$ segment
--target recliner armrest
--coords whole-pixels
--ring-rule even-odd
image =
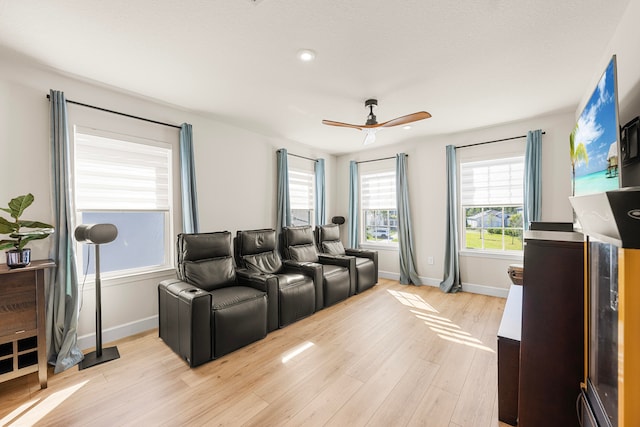
[[[322,264],[327,264],[340,266],[348,268],[351,268],[352,264],[355,265],[355,260],[354,256],[344,255],[319,254],[318,254],[319,262]]]
[[[356,294],[356,289],[357,277],[355,256],[347,255],[339,255],[319,254],[319,260],[324,264],[329,264],[342,266],[348,268],[349,272],[350,280],[350,296]]]
[[[376,284],[378,281],[378,252],[373,250],[355,249],[352,248],[344,250],[347,255],[352,255],[356,257],[364,258],[368,258],[374,263],[375,267],[374,274],[375,274],[374,281]]]
[[[209,292],[183,281],[176,279],[162,281],[158,286],[159,300],[159,326],[160,337],[178,354],[186,360],[190,366],[196,366],[212,359],[213,355],[213,347],[211,329],[211,316],[212,296]]]
[[[253,272],[247,269],[236,269],[236,275],[238,283],[244,286],[248,286],[264,292],[268,292],[269,279],[275,275]]]
[[[322,309],[324,305],[323,271],[321,264],[313,262],[302,262],[290,260],[282,260],[285,269],[291,272],[300,273],[312,278],[315,287],[316,307],[316,312]]]
[[[245,269],[236,269],[236,276],[239,284],[249,286],[267,293],[267,326],[268,332],[278,329],[279,323],[278,312],[279,314],[278,285],[278,279],[276,275],[263,273],[258,273]]]
[[[361,249],[346,248],[345,251],[346,255],[355,256],[357,257],[368,258],[377,263],[378,253],[377,251]]]

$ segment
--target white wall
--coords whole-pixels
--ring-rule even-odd
[[[29,192],[34,193],[35,201],[24,218],[51,222],[53,218],[50,193],[49,104],[46,95],[53,89],[64,91],[68,99],[173,124],[192,123],[193,131],[201,231],[253,229],[275,226],[276,150],[284,146],[291,153],[314,158],[323,157],[326,161],[327,208],[331,213],[335,179],[335,157],[299,143],[268,138],[199,114],[58,74],[54,71],[36,67],[19,57],[0,48],[0,144],[2,155],[0,159],[0,204],[5,206],[12,197]],[[102,280],[102,317],[105,342],[157,326],[157,283],[164,278],[176,277],[171,270],[149,275]],[[79,319],[80,346],[86,347],[94,345],[94,286],[87,282],[82,293],[83,303]],[[103,114],[107,123],[118,124],[123,118],[106,113],[97,113],[75,106],[69,106],[70,127],[84,115]],[[52,238],[31,244],[33,259],[47,258]],[[163,132],[177,136],[177,130],[163,127]],[[180,232],[179,215],[175,231]],[[150,126],[134,120],[141,127]]]

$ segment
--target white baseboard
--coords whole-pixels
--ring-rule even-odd
[[[498,297],[503,298],[507,298],[509,291],[509,289],[494,287],[483,285],[474,284],[466,283],[462,283],[462,291],[466,292],[484,295]]]
[[[509,289],[488,286],[469,283],[462,283],[462,289],[464,292],[504,298],[507,298]],[[420,279],[423,285],[435,287],[439,287],[441,280],[438,279],[420,276]],[[379,277],[392,280],[399,280],[400,276],[399,273],[384,271],[379,271]]]
[[[102,343],[108,343],[142,332],[159,327],[158,326],[158,317],[157,315],[125,324],[102,330]],[[90,348],[95,347],[95,333],[91,333],[83,336],[79,336],[77,340],[79,349],[84,350]]]
[[[380,271],[379,269],[378,274],[378,276],[381,278],[392,280],[398,280],[401,278],[400,277],[399,273],[390,272],[384,271]]]

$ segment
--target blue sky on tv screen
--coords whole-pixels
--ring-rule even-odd
[[[588,165],[581,161],[576,167],[576,178],[608,169],[608,158],[612,155],[617,155],[617,140],[618,136],[616,114],[617,103],[615,98],[614,65],[613,58],[609,63],[594,92],[585,107],[578,120],[578,127],[575,138],[575,145],[584,144],[588,155]]]

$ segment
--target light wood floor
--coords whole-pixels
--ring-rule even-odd
[[[440,426],[453,427],[476,426],[508,426],[497,421],[496,334],[504,306],[504,299],[464,293],[447,295],[432,287],[405,286],[383,278],[376,287],[285,328],[271,333],[263,340],[192,370],[159,339],[155,330],[119,341],[120,359],[80,371],[75,367],[61,374],[49,376],[49,388],[40,391],[35,374],[0,384],[0,425],[159,426],[190,425],[267,426]]]

